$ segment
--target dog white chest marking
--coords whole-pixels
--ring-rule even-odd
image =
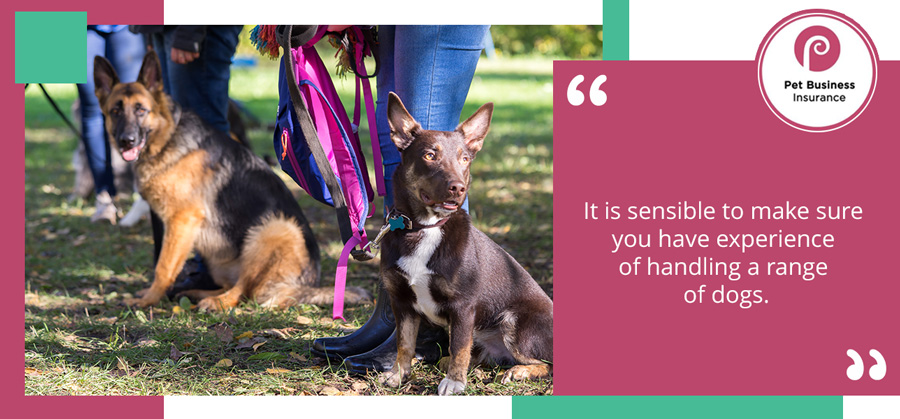
[[[414,292],[417,300],[414,306],[417,311],[424,315],[435,324],[446,325],[446,320],[437,315],[438,307],[431,294],[429,289],[432,272],[427,265],[442,239],[442,233],[439,227],[422,230],[422,237],[411,254],[401,257],[397,262],[398,266],[406,275],[407,280]]]

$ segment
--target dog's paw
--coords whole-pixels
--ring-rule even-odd
[[[223,311],[231,308],[236,306],[237,302],[223,296],[219,296],[217,297],[208,297],[204,298],[198,302],[197,306],[200,311]]]
[[[465,382],[453,380],[446,376],[440,383],[438,387],[438,394],[443,396],[444,395],[451,395],[460,393],[464,391],[466,384]]]
[[[507,384],[513,381],[522,381],[543,378],[549,376],[549,368],[545,365],[516,365],[506,371],[501,381],[502,384]]]
[[[209,312],[223,310],[226,308],[219,298],[215,297],[208,297],[199,301],[197,305],[198,310],[203,311],[207,311]]]
[[[125,304],[129,306],[136,306],[141,308],[145,308],[156,304],[162,299],[163,294],[156,292],[151,288],[147,288],[136,293],[137,298],[129,298],[125,300]]]
[[[403,379],[403,373],[396,373],[392,371],[388,371],[380,375],[377,380],[380,384],[388,386],[394,388],[399,388],[403,382],[408,380]]]
[[[126,306],[131,306],[140,308],[144,308],[152,306],[159,302],[159,299],[137,298],[127,298],[124,302]]]

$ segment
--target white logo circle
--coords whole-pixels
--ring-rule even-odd
[[[877,53],[871,40],[862,28],[852,20],[842,14],[825,10],[807,10],[790,15],[777,24],[764,39],[757,55],[758,79],[762,95],[767,105],[778,118],[797,129],[810,132],[827,132],[843,127],[858,117],[865,109],[873,95],[877,80]]]

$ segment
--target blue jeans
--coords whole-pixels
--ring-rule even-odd
[[[395,26],[381,25],[378,32],[381,67],[377,79],[377,96],[376,121],[383,160],[386,188],[385,206],[393,207],[393,194],[392,175],[400,161],[400,154],[390,138],[390,130],[387,119],[387,100],[389,91],[397,93],[410,113],[425,129],[450,131],[455,129],[460,122],[460,117],[489,26],[461,25],[411,26]],[[468,212],[468,198],[462,207]]]
[[[160,34],[153,34],[154,49],[159,55],[165,89],[179,105],[196,113],[208,124],[214,128],[226,133],[231,132],[227,118],[228,100],[228,91],[232,58],[235,52],[242,25],[210,25],[200,47],[200,57],[186,64],[177,64],[170,61],[169,56],[174,39],[174,28],[168,27]]]
[[[87,83],[77,85],[81,109],[83,140],[86,151],[88,164],[94,179],[96,193],[107,191],[110,196],[115,196],[116,192],[110,157],[111,151],[100,106],[96,96],[93,76],[95,55],[103,56],[110,61],[122,82],[131,82],[136,80],[145,51],[143,38],[124,29],[108,33],[89,28],[87,32]]]

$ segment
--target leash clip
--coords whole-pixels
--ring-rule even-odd
[[[363,247],[363,250],[368,251],[371,249],[376,253],[380,250],[380,244],[384,236],[387,232],[397,230],[412,229],[412,222],[410,218],[405,215],[395,211],[391,211],[387,218],[385,223],[380,230],[376,237]]]

